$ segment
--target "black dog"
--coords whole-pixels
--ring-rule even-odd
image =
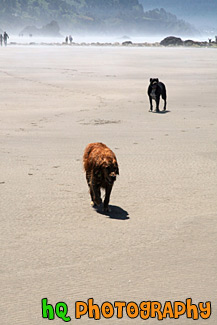
[[[165,112],[166,108],[166,97],[167,99],[166,93],[166,89],[165,85],[161,82],[159,82],[158,78],[151,78],[150,80],[150,84],[148,88],[148,94],[150,102],[150,110],[151,112],[153,110],[152,101],[153,98],[156,102],[156,112],[159,112],[159,108],[160,96],[162,96],[162,98],[164,101],[164,107],[163,109]]]

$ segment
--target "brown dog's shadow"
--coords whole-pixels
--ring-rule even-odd
[[[107,212],[103,211],[103,207],[102,205],[98,207],[94,207],[94,208],[98,214],[105,215],[112,219],[121,220],[127,220],[129,219],[128,212],[121,208],[117,206],[111,205],[109,205],[109,207],[110,211]]]

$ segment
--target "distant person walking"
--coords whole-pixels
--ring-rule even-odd
[[[65,41],[66,44],[68,44],[68,36],[66,36]]]
[[[73,39],[71,35],[69,35],[69,40],[71,45],[73,40]]]
[[[7,41],[9,37],[7,33],[5,31],[3,36],[4,40],[4,45],[7,46]]]
[[[0,46],[4,45],[3,44],[3,36],[4,35],[0,34]]]

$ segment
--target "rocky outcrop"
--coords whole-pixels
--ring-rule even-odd
[[[38,28],[34,26],[28,26],[23,29],[20,33],[20,35],[40,36],[44,36],[61,37],[60,30],[60,28],[57,22],[55,21],[51,21],[50,23],[46,25],[41,28]]]
[[[184,41],[180,38],[172,36],[169,36],[162,40],[160,43],[161,46],[177,46],[194,47],[204,47],[209,46],[216,47],[216,43],[215,42],[199,41],[194,41],[189,39]]]
[[[128,46],[133,44],[132,41],[125,41],[123,42],[122,43],[123,46]]]
[[[196,41],[190,40],[185,40],[183,43],[184,46],[191,47],[198,47],[211,46],[211,44],[205,41],[203,42]]]
[[[55,21],[51,21],[50,23],[42,27],[41,31],[43,34],[44,35],[52,36],[56,37],[60,37],[61,36],[60,32],[60,28],[57,22]]]
[[[160,45],[167,46],[178,46],[183,45],[183,43],[182,39],[177,37],[172,36],[168,36],[170,37],[167,37],[160,42]]]

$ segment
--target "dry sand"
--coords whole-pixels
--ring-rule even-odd
[[[216,219],[217,215],[217,161],[216,49],[133,48],[29,47],[7,47],[0,50],[1,101],[0,108],[0,144],[1,166],[0,180],[1,210],[1,271],[0,275],[1,287],[1,325],[28,324],[34,325],[51,323],[41,317],[41,299],[47,297],[49,303],[66,302],[73,322],[80,322],[74,318],[74,304],[77,299],[85,301],[92,297],[100,305],[105,301],[136,301],[157,300],[161,302],[181,300],[191,297],[194,303],[212,301],[212,316],[206,321],[200,318],[195,324],[217,324],[217,276],[217,251],[216,247],[217,229]],[[109,215],[98,213],[90,207],[90,199],[82,165],[83,150],[88,143],[97,141],[104,142],[116,153],[121,173],[114,186],[110,203],[113,212]],[[149,104],[146,91],[150,77],[158,77],[166,84],[168,92],[168,111],[164,114],[149,113]],[[129,324],[133,321],[124,314],[123,320],[101,318],[100,322],[111,324]],[[193,320],[182,317],[178,320],[165,319],[163,324],[192,324]],[[96,322],[85,316],[79,321],[83,324]],[[157,319],[149,319],[146,324],[157,324]],[[56,317],[52,324],[64,324]],[[138,317],[134,324],[145,322]]]

